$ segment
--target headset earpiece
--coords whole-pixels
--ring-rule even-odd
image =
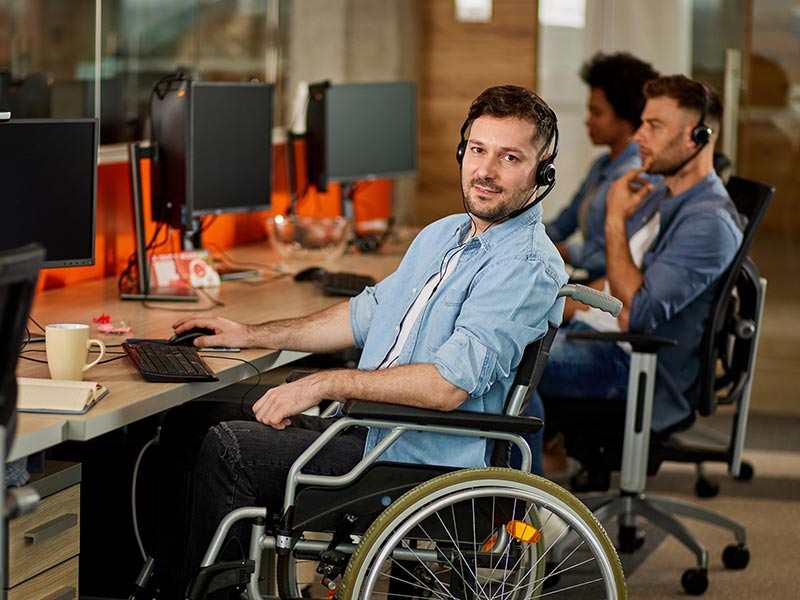
[[[558,124],[553,131],[553,139],[555,140],[553,144],[553,153],[549,156],[541,161],[536,169],[536,185],[539,187],[553,187],[556,183],[556,158],[558,155]]]
[[[691,138],[694,143],[700,146],[703,146],[709,143],[711,139],[712,131],[704,122],[710,105],[710,95],[708,90],[704,84],[703,86],[704,96],[702,112],[699,120],[697,124],[693,129],[691,133]]]
[[[466,151],[467,145],[467,141],[465,138],[466,133],[469,126],[469,119],[466,119],[463,124],[460,131],[460,141],[457,147],[456,154],[456,160],[461,168]]]
[[[535,180],[537,187],[545,187],[550,188],[555,185],[556,177],[556,171],[555,160],[558,154],[559,144],[559,137],[557,125],[555,125],[553,137],[554,141],[553,152],[547,157],[540,162],[537,168]]]

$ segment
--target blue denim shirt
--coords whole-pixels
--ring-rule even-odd
[[[452,274],[438,287],[414,325],[395,365],[426,363],[434,364],[444,378],[470,395],[460,409],[500,414],[526,345],[545,334],[549,322],[560,324],[564,301],[556,300],[557,293],[567,279],[563,263],[541,223],[542,206],[536,206],[517,217],[492,227],[478,236],[468,239]],[[401,322],[417,295],[431,276],[440,272],[444,256],[467,238],[471,225],[469,217],[463,214],[446,217],[428,226],[417,236],[395,272],[350,301],[351,325],[357,347],[363,348],[359,369],[377,369],[394,344]],[[380,456],[384,460],[463,467],[486,466],[489,447],[485,439],[416,432],[407,432]],[[369,452],[386,434],[386,430],[376,428],[369,431],[365,451]]]
[[[568,205],[555,219],[546,225],[547,232],[553,241],[562,242],[576,231],[579,225],[580,208],[589,193],[590,195],[582,243],[569,244],[567,248],[570,263],[577,267],[587,269],[592,278],[605,275],[605,233],[606,199],[611,183],[630,170],[641,166],[638,144],[631,142],[621,154],[612,161],[609,153],[603,154],[592,164],[586,177]]]
[[[632,300],[629,323],[629,331],[650,333],[676,339],[679,346],[659,350],[657,381],[654,402],[653,428],[658,432],[685,419],[692,413],[697,391],[694,385],[699,371],[699,350],[718,279],[734,258],[742,239],[743,223],[718,176],[714,172],[682,194],[672,197],[663,183],[656,187],[626,223],[629,237],[639,229],[656,210],[660,212],[660,231],[656,240],[644,257],[642,266],[643,284]]]

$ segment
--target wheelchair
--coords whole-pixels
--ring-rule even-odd
[[[198,600],[219,589],[237,587],[243,598],[320,598],[343,600],[421,598],[473,600],[489,598],[519,600],[550,596],[615,599],[627,598],[625,579],[618,555],[601,524],[575,496],[553,482],[530,473],[531,451],[520,434],[537,432],[543,425],[540,419],[519,416],[539,381],[556,328],[552,325],[544,336],[527,347],[502,414],[438,411],[352,400],[343,405],[342,416],[297,459],[288,474],[282,514],[270,515],[263,506],[234,509],[219,525],[185,597]],[[486,438],[494,441],[491,464],[500,466],[464,469],[382,462],[377,458],[407,430]],[[338,433],[353,426],[386,428],[390,433],[347,474],[338,476],[321,476],[302,473],[304,465]],[[231,526],[243,519],[252,520],[249,554],[244,561],[216,562]],[[570,283],[559,293],[610,311],[620,309],[614,298]],[[261,596],[262,562],[273,572],[278,594]],[[521,469],[508,468],[511,446],[520,449]]]

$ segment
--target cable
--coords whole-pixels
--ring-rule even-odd
[[[21,353],[25,348],[31,341],[32,337],[30,333],[30,331],[26,326],[25,333],[25,337],[21,343],[19,352],[20,351]]]
[[[20,359],[38,363],[43,364],[49,364],[47,360],[43,360],[35,358],[29,356],[25,356],[25,352],[37,352],[42,353],[46,351],[44,350],[30,349],[32,350],[24,350],[20,351],[19,356]],[[125,353],[115,353],[106,353],[108,354],[112,354],[116,355],[112,358],[101,361],[97,364],[105,364],[125,358],[128,355]]]
[[[252,416],[247,414],[244,409],[244,402],[249,394],[261,384],[262,372],[252,363],[244,359],[236,357],[216,355],[204,355],[204,358],[210,358],[226,360],[231,360],[244,363],[252,368],[255,372],[257,376],[257,380],[256,383],[246,390],[240,401],[240,410],[246,418],[250,419]]]
[[[39,329],[40,331],[44,333],[46,332],[45,328],[40,325],[33,317],[29,315],[29,320],[35,324]]]
[[[143,307],[149,310],[159,310],[169,312],[179,312],[183,313],[202,312],[206,312],[218,308],[218,306],[212,304],[212,305],[202,308],[197,308],[195,307],[187,309],[169,308],[164,307],[150,304],[146,299],[141,301]]]
[[[41,360],[22,355],[19,356],[20,360],[21,359],[43,364],[47,364],[49,363],[45,360]]]
[[[148,556],[145,551],[139,531],[136,501],[136,489],[139,469],[142,458],[147,449],[158,441],[158,432],[155,437],[148,441],[139,452],[135,462],[132,478],[131,505],[133,527],[137,545],[144,561],[148,561]]]
[[[106,360],[104,360],[97,364],[105,364],[122,359],[128,356],[127,355],[126,353],[112,353],[116,355],[118,355]]]
[[[210,295],[208,291],[201,287],[202,288],[195,288],[198,292],[205,296],[212,303],[213,307],[224,307],[225,303],[214,298]]]
[[[219,244],[210,243],[206,243],[203,245],[214,251],[222,260],[214,259],[226,265],[234,267],[251,267],[267,269],[279,273],[283,274],[275,265],[266,263],[261,263],[245,261],[238,261],[231,258]]]

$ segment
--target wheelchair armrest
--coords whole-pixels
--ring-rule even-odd
[[[349,400],[344,404],[343,413],[347,416],[357,419],[379,419],[404,423],[460,427],[472,429],[510,433],[537,433],[541,428],[543,423],[540,419],[533,417],[518,417],[499,414],[490,414],[459,410],[447,412],[392,404],[358,400]]]
[[[568,331],[566,336],[570,339],[594,341],[628,342],[632,345],[633,352],[649,354],[655,354],[661,347],[668,346],[677,346],[678,342],[674,339],[650,334],[646,334],[619,332],[605,332],[586,330],[581,330],[577,331]]]
[[[304,370],[300,369],[292,370],[287,376],[284,381],[286,383],[291,383],[300,379],[307,376],[311,375],[320,371],[320,369],[313,368],[315,369],[308,369]]]

